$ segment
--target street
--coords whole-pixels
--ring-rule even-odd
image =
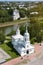
[[[30,62],[25,65],[43,65],[43,54],[41,58],[36,58]]]

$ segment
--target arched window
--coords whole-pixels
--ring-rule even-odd
[[[26,37],[25,40],[26,42]]]

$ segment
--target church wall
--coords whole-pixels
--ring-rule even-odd
[[[13,14],[13,20],[18,20],[16,19],[20,18],[19,12],[17,11],[18,12],[14,11]]]
[[[34,48],[33,48],[29,50],[29,54],[35,53],[34,52]]]
[[[13,48],[15,48],[18,53],[22,56],[29,54],[34,53],[34,47],[30,44],[29,35],[28,31],[26,30],[25,36],[23,37],[20,33],[19,27],[16,32],[17,32],[15,36],[12,36],[12,40]],[[22,39],[23,39],[23,40],[22,41]]]

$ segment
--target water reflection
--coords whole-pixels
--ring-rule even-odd
[[[17,29],[17,25],[12,25],[14,26],[11,26],[0,28],[0,34],[2,30],[3,34],[7,35],[8,34],[11,32],[16,30]],[[27,24],[25,23],[21,24],[20,23],[19,28],[21,26],[25,26]]]

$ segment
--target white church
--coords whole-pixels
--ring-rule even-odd
[[[18,20],[16,19],[20,18],[19,10],[15,9],[13,12],[13,20]]]
[[[28,55],[29,54],[34,53],[34,46],[30,44],[30,37],[29,39],[30,36],[28,32],[27,27],[26,28],[26,32],[25,32],[23,37],[20,33],[19,26],[16,32],[16,35],[13,35],[12,38],[12,42],[13,48],[15,48],[18,53],[22,56]]]

